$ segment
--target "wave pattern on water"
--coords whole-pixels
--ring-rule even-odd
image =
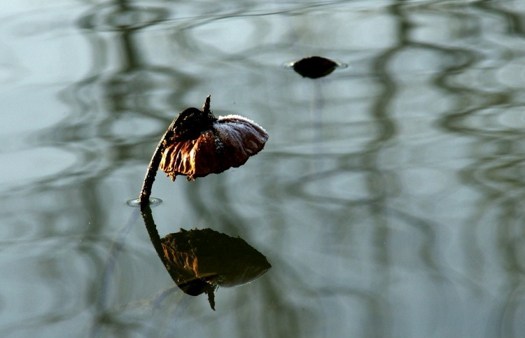
[[[20,15],[11,15],[0,28],[1,36],[20,38],[10,47],[26,57],[12,72],[4,67],[18,60],[10,52],[0,57],[0,82],[3,88],[12,78],[29,102],[21,104],[29,122],[35,109],[48,110],[51,123],[16,129],[4,139],[10,152],[18,152],[28,164],[26,178],[3,190],[6,226],[2,231],[0,269],[15,272],[2,282],[0,329],[2,335],[85,332],[92,336],[213,336],[335,336],[398,337],[449,336],[518,337],[523,330],[523,207],[524,176],[523,53],[525,47],[522,10],[516,2],[396,1],[269,2],[201,1],[184,4],[166,1],[108,3],[86,2],[81,6],[61,8],[70,20],[57,24],[56,15],[33,26]],[[217,294],[218,311],[211,316],[206,301],[191,301],[168,289],[173,286],[149,244],[144,230],[124,203],[137,194],[147,162],[157,140],[176,113],[188,106],[199,106],[207,94],[213,94],[217,116],[236,112],[259,122],[271,136],[265,150],[241,168],[188,183],[157,178],[154,194],[165,201],[154,212],[161,231],[174,232],[176,227],[208,226],[232,235],[240,235],[268,256],[273,270],[255,283]],[[282,65],[318,53],[349,65],[320,80],[304,79]],[[26,84],[54,88],[37,109],[29,103],[34,88]],[[47,163],[26,149],[49,149]],[[39,47],[48,58],[30,58],[29,46]],[[16,157],[7,152],[0,154],[3,161],[14,161]],[[12,103],[20,94],[12,88]],[[39,299],[40,306],[31,306],[31,299]],[[52,22],[54,29],[39,33]]]

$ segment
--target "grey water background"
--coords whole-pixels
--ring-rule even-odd
[[[0,229],[0,337],[523,337],[525,331],[524,232],[525,158],[525,3],[521,1],[150,1],[8,0],[0,2],[0,184],[2,225]],[[205,296],[189,297],[178,291],[154,251],[137,209],[125,204],[137,196],[149,158],[170,120],[186,107],[200,107],[209,93],[215,114],[239,113],[262,124],[271,136],[264,150],[242,167],[187,183],[182,177],[173,184],[159,172],[152,194],[164,202],[152,210],[161,235],[184,229],[209,227],[232,236],[239,236],[267,256],[273,268],[251,284],[217,290],[215,312],[210,309]],[[304,79],[284,65],[310,55],[321,55],[349,65],[320,80]]]

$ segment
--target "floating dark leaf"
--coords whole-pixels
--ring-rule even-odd
[[[266,131],[254,122],[244,117],[237,115],[220,116],[216,118],[209,109],[209,96],[202,111],[196,108],[189,108],[182,112],[172,126],[173,137],[167,141],[161,158],[160,167],[174,181],[177,175],[185,175],[190,180],[213,173],[220,173],[232,167],[238,167],[244,164],[252,156],[262,150],[268,138]]]
[[[217,286],[223,286],[227,287],[245,284],[257,278],[266,272],[272,266],[263,255],[240,238],[236,238],[208,229],[186,231],[182,230],[177,233],[169,234],[160,240],[164,254],[164,261],[176,283],[185,293],[195,296],[204,293],[208,294],[211,305],[214,309],[214,291]]]
[[[295,71],[304,77],[306,77],[314,79],[323,77],[328,75],[334,71],[339,65],[339,63],[323,57],[315,56],[311,56],[292,63],[291,65]]]

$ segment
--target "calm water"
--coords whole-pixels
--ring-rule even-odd
[[[0,337],[523,337],[525,330],[525,54],[525,4],[521,1],[209,1],[55,1],[5,0],[0,5],[0,143],[0,192],[2,199],[0,237]],[[172,183],[160,172],[152,193],[164,202],[152,210],[161,236],[185,228],[208,228],[243,239],[266,256],[273,268],[252,283],[232,288],[218,288],[214,312],[204,296],[190,297],[178,290],[155,253],[138,211],[125,203],[138,195],[146,166],[160,136],[174,116],[188,106],[200,106],[207,94],[212,94],[212,107],[217,115],[232,113],[245,115],[265,127],[270,135],[266,148],[243,167],[189,182],[182,178]],[[310,55],[321,55],[349,65],[317,80],[303,78],[283,65]]]

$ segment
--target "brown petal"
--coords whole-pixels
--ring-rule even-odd
[[[238,167],[246,163],[249,157],[258,153],[263,147],[269,136],[264,129],[249,119],[236,115],[229,115],[224,117],[219,117],[217,121],[213,123],[212,128],[201,133],[196,139],[174,142],[166,147],[161,160],[160,167],[169,176],[174,180],[177,175],[186,175],[190,181],[197,177],[203,177],[211,173],[220,173],[232,167]]]

